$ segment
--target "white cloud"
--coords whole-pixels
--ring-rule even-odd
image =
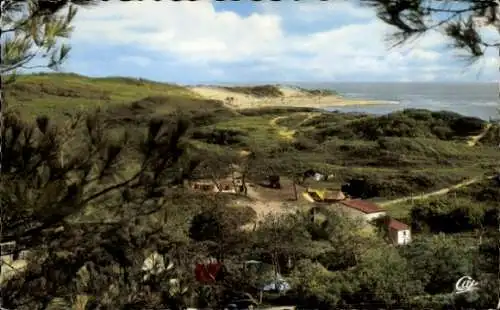
[[[395,80],[408,78],[408,72],[415,71],[411,76],[428,79],[441,77],[438,71],[426,72],[425,67],[435,67],[445,59],[449,61],[448,53],[443,58],[443,53],[435,51],[445,43],[440,33],[433,33],[404,47],[389,50],[384,40],[390,28],[375,18],[371,10],[354,6],[351,2],[322,3],[305,2],[284,4],[270,3],[262,4],[257,12],[245,17],[229,11],[216,11],[210,1],[183,2],[140,2],[104,3],[92,9],[80,11],[75,24],[76,29],[72,39],[73,43],[118,45],[121,49],[129,46],[152,53],[156,59],[173,59],[177,63],[208,69],[214,77],[241,76],[247,72],[236,68],[233,72],[228,72],[221,67],[241,63],[255,63],[254,68],[245,69],[249,72],[269,72],[279,78],[330,79],[345,78],[350,75],[367,76],[393,76]],[[294,21],[317,23],[321,31],[305,33],[285,30],[284,23],[293,25]],[[135,56],[122,56],[119,61],[133,63],[139,66],[147,66],[150,62],[148,58]],[[359,20],[356,24],[335,25],[335,16]],[[488,67],[493,65],[488,61]]]

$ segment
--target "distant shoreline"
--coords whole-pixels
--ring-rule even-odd
[[[258,96],[238,91],[236,87],[232,91],[230,87],[208,85],[206,86],[193,86],[188,88],[197,95],[206,99],[210,99],[222,101],[228,107],[234,109],[262,108],[265,107],[290,107],[327,108],[354,106],[379,105],[390,105],[395,103],[390,103],[380,100],[358,100],[349,98],[345,98],[339,95],[325,94],[315,95],[306,90],[302,90],[294,87],[278,86],[268,86],[274,90],[281,92],[281,95],[265,96]],[[254,86],[263,88],[267,86]]]

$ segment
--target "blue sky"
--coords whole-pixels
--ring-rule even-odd
[[[196,2],[182,1],[104,2],[90,9],[81,9],[76,17],[75,30],[70,40],[73,49],[69,61],[65,63],[63,70],[93,76],[127,76],[182,83],[251,82],[325,82],[348,81],[492,81],[497,79],[498,65],[494,52],[477,65],[467,68],[454,51],[444,48],[448,43],[443,36],[436,32],[399,49],[390,49],[384,38],[391,32],[391,28],[378,21],[370,9],[357,7],[352,1],[263,1],[259,2],[243,1],[201,1]]]

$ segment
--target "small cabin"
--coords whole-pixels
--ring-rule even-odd
[[[411,241],[411,231],[410,227],[406,224],[391,218],[388,222],[387,226],[388,230],[388,234],[390,239],[394,245],[405,245],[410,243]]]

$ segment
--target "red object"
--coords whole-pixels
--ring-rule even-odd
[[[394,219],[390,219],[388,226],[390,228],[398,231],[403,230],[408,230],[409,228],[409,226],[401,222]]]
[[[339,202],[346,206],[360,211],[366,214],[374,213],[379,212],[383,212],[384,210],[382,209],[377,205],[371,202],[357,199],[353,200],[346,200]]]
[[[197,281],[204,283],[211,283],[215,282],[218,275],[222,268],[222,264],[220,263],[211,263],[207,264],[197,264],[195,268],[195,276]]]

